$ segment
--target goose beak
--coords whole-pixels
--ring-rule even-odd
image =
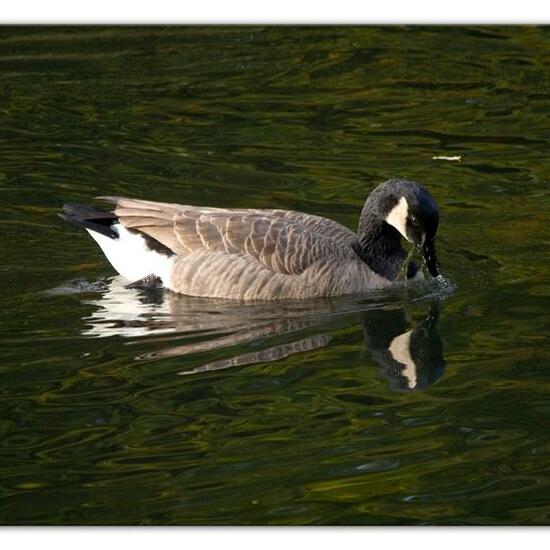
[[[440,272],[435,249],[435,245],[433,239],[429,238],[425,238],[423,244],[419,247],[419,251],[422,256],[426,266],[429,272],[433,277],[437,277]]]

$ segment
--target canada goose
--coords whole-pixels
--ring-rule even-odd
[[[133,283],[129,286],[153,286],[158,283],[175,292],[196,296],[251,300],[298,299],[359,293],[388,286],[397,279],[407,255],[401,245],[401,237],[412,243],[421,254],[430,274],[435,277],[439,274],[434,242],[439,220],[438,207],[428,191],[415,182],[392,178],[371,191],[362,210],[357,234],[333,220],[294,211],[258,209],[229,209],[191,206],[119,197],[99,197],[116,205],[112,213],[81,204],[67,204],[61,217],[77,226],[84,227],[97,242],[116,271]],[[407,268],[407,278],[423,278],[422,270],[412,261]]]

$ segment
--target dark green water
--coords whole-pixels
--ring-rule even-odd
[[[5,28],[0,28],[0,239],[2,243],[0,313],[0,523],[17,524],[550,524],[550,408],[549,331],[550,28],[531,27],[117,28]],[[441,208],[439,247],[442,270],[457,288],[451,293],[434,289],[292,304],[246,305],[124,290],[91,238],[55,217],[63,201],[89,202],[96,195],[123,194],[150,199],[215,206],[288,208],[329,216],[354,228],[365,197],[375,185],[396,175],[428,186]],[[390,347],[404,341],[414,342],[413,367],[391,361]]]

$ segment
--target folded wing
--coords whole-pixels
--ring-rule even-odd
[[[214,257],[219,258],[219,253],[254,258],[264,268],[281,275],[299,275],[311,266],[324,260],[337,260],[356,256],[351,246],[358,240],[354,232],[338,223],[325,218],[292,211],[279,210],[233,209],[207,208],[118,197],[102,197],[116,203],[114,213],[124,227],[142,232],[158,241],[179,256],[199,256],[206,260],[210,251]]]

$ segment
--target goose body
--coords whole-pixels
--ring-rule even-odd
[[[164,287],[179,293],[196,296],[249,300],[298,299],[359,293],[388,286],[396,280],[406,255],[400,243],[402,236],[420,247],[433,240],[437,226],[437,206],[427,191],[416,183],[403,180],[390,180],[374,190],[363,207],[358,234],[331,219],[294,211],[261,209],[227,209],[192,206],[120,197],[102,197],[116,204],[113,213],[82,205],[65,205],[64,219],[87,230],[97,242],[114,268],[129,281],[136,281],[151,276],[161,280]],[[418,243],[409,219],[429,222],[418,235]],[[411,278],[424,276],[416,265],[410,263],[407,276]],[[433,261],[426,260],[432,274],[436,274],[435,252],[432,245]]]

